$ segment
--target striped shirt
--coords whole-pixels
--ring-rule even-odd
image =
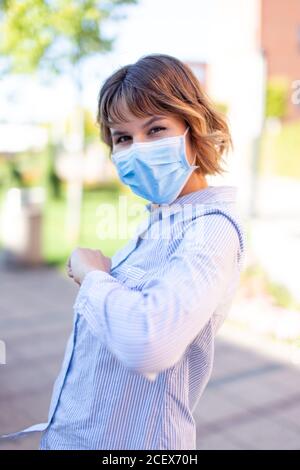
[[[112,257],[111,273],[96,270],[90,271],[84,278],[74,303],[73,329],[66,348],[62,367],[54,385],[47,423],[38,424],[12,435],[16,437],[28,432],[43,431],[39,449],[177,449],[196,449],[196,426],[193,413],[211,375],[214,355],[214,339],[228,312],[239,282],[245,251],[244,233],[236,208],[236,186],[209,186],[179,197],[169,205],[146,204],[147,218],[139,225],[134,237]]]

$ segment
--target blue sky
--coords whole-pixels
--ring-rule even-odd
[[[215,0],[141,0],[138,5],[123,8],[126,18],[115,23],[106,23],[105,32],[110,35],[118,34],[114,51],[110,53],[87,60],[84,69],[84,103],[92,112],[96,112],[97,96],[102,83],[108,75],[121,66],[136,61],[140,56],[150,53],[165,53],[173,55],[182,60],[208,61],[213,52],[211,39],[218,17],[214,12]],[[74,92],[71,79],[63,75],[48,85],[40,85],[40,77],[25,76],[19,77],[14,76],[4,79],[0,85],[0,121],[19,122],[59,119],[71,112],[74,101]]]

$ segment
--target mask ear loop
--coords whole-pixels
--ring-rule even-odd
[[[191,165],[197,167],[195,168],[199,168],[199,165],[195,165],[196,160],[196,156],[197,156],[196,154],[194,160]],[[183,137],[185,137],[187,133],[190,128],[190,126],[188,126],[185,131],[183,135],[185,136]]]
[[[185,131],[183,135],[185,136],[183,137],[185,137],[187,133],[190,128],[189,126],[188,126]]]

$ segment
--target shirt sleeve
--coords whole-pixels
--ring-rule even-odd
[[[229,219],[220,214],[209,214],[197,218],[188,225],[176,251],[170,258],[162,274],[152,276],[141,291],[132,290],[109,274],[99,270],[90,271],[84,278],[77,296],[74,307],[83,314],[92,331],[125,366],[143,374],[152,381],[160,372],[175,365],[180,359],[189,345],[209,320],[225,293],[229,283],[238,268],[238,256],[240,245],[237,230]]]

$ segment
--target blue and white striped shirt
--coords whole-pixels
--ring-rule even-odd
[[[179,449],[196,449],[196,425],[193,412],[209,380],[213,364],[215,335],[226,317],[239,282],[245,251],[244,233],[236,208],[236,186],[207,186],[209,187],[178,197],[172,204],[159,206],[151,203],[147,204],[148,216],[137,229],[136,236],[113,256],[110,274],[95,269],[86,275],[79,289],[74,306],[73,330],[67,345],[61,370],[55,382],[49,412],[48,421],[14,434],[43,430],[39,449]]]

